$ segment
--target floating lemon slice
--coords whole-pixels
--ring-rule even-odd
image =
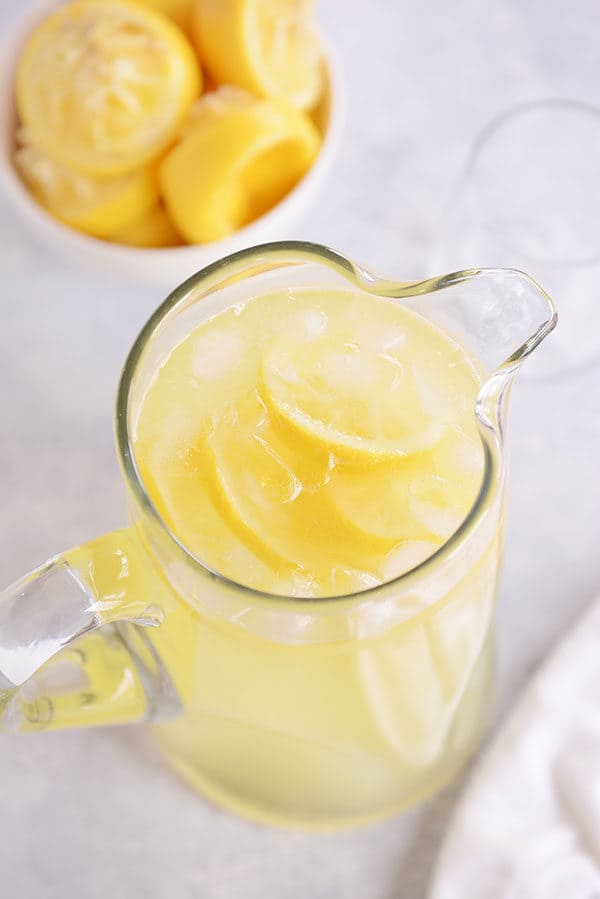
[[[201,74],[193,49],[181,30],[165,17],[139,4],[122,0],[80,0],[62,7],[43,21],[29,38],[20,58],[16,78],[16,97],[19,116],[35,143],[66,165],[95,176],[115,175],[130,171],[158,157],[173,141],[190,105],[201,89]]]
[[[475,436],[456,427],[446,431],[440,441],[430,450],[409,456],[392,466],[371,466],[362,470],[359,477],[353,468],[348,471],[342,467],[336,469],[328,489],[331,500],[343,518],[353,526],[371,537],[382,540],[443,542],[459,527],[475,500],[481,479],[483,464],[482,446]]]
[[[450,536],[462,523],[474,501],[481,478],[483,459],[481,444],[471,435],[456,427],[447,431],[442,438],[431,450],[411,455],[392,465],[368,465],[357,471],[356,466],[337,466],[327,487],[329,499],[345,523],[369,539],[418,546],[438,545]],[[396,554],[396,564],[400,565],[407,552],[403,551]]]
[[[417,530],[420,524],[435,539],[443,541],[448,539],[461,525],[475,501],[483,472],[483,451],[473,423],[469,422],[464,428],[454,427],[449,430],[428,456],[425,469],[415,473],[410,480],[409,514]]]
[[[308,109],[316,104],[322,89],[322,59],[313,19],[314,3],[307,0],[197,0],[194,15],[194,33],[201,57],[216,81],[236,85],[264,97],[282,97],[299,108]]]
[[[258,100],[225,103],[222,109],[215,111],[214,102],[208,97],[199,104],[184,137],[165,158],[160,167],[161,188],[168,211],[178,231],[191,243],[212,241],[223,238],[259,216],[280,201],[310,168],[319,150],[320,137],[315,125],[304,113],[278,101]]]
[[[380,571],[383,581],[387,582],[404,574],[416,567],[435,553],[442,543],[438,541],[428,540],[408,540],[399,544],[384,558]]]
[[[410,515],[414,522],[419,524],[435,537],[446,540],[456,531],[465,518],[470,506],[472,498],[471,493],[463,483],[433,475],[429,475],[421,478],[411,485],[411,493],[409,505]]]
[[[341,533],[329,511],[325,508],[318,488],[328,479],[331,462],[328,454],[298,452],[298,447],[277,432],[259,395],[254,389],[214,423],[207,434],[207,479],[211,479],[213,499],[227,523],[250,550],[267,564],[277,569],[309,570],[315,581],[322,584],[328,582],[333,568],[348,558],[360,564],[366,553],[358,541],[353,546],[346,532]]]
[[[332,336],[305,343],[281,341],[266,354],[262,368],[262,378],[267,402],[273,413],[299,433],[330,449],[341,457],[375,461],[401,459],[408,455],[429,449],[439,441],[446,428],[443,422],[436,422],[428,417],[419,401],[410,374],[397,358],[345,339]]]
[[[158,511],[170,529],[184,540],[187,547],[208,565],[228,577],[255,587],[267,589],[275,577],[274,572],[245,546],[210,501],[204,483],[206,460],[199,448],[190,442],[184,452],[177,445],[177,425],[174,429],[167,427],[151,443],[139,446],[136,454],[144,467],[144,481],[151,494]],[[186,416],[185,429],[190,429],[190,418]]]
[[[142,248],[164,248],[178,246],[183,243],[161,204],[157,202],[152,208],[134,221],[110,234],[111,241],[125,245]]]
[[[265,407],[257,393],[252,391],[211,425],[206,440],[209,463],[208,470],[214,478],[214,496],[216,504],[229,524],[248,546],[269,564],[277,566],[289,561],[288,548],[292,552],[290,544],[281,529],[292,532],[294,515],[291,507],[301,497],[304,487],[301,473],[297,469],[290,448],[284,445],[273,430]]]
[[[354,471],[347,472],[342,468],[335,469],[327,489],[329,498],[346,525],[357,531],[362,537],[391,544],[404,540],[419,541],[432,539],[432,533],[425,525],[414,517],[411,511],[411,473],[403,470],[403,466],[375,466],[363,467],[360,472]],[[412,469],[418,470],[417,466],[413,464]]]
[[[158,182],[156,166],[146,166],[133,173],[107,179],[99,179],[76,172],[54,160],[35,145],[27,143],[15,152],[15,164],[34,197],[55,217],[74,228],[97,237],[106,237],[144,215],[158,199]]]

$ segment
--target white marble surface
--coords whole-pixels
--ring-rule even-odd
[[[142,896],[146,899],[279,899],[347,897],[359,899],[423,899],[433,858],[460,784],[416,813],[354,833],[318,836],[265,830],[221,813],[187,790],[164,765],[147,731],[127,728],[0,739],[0,896],[12,899],[119,899]],[[600,101],[596,3],[577,0],[567,8],[557,0],[455,0],[451,4],[404,0],[321,0],[321,16],[343,59],[349,94],[349,121],[336,173],[311,218],[294,235],[331,244],[390,276],[406,278],[423,273],[442,202],[476,133],[494,113],[522,100],[554,96]],[[124,523],[124,509],[111,432],[113,397],[120,364],[133,337],[161,296],[159,291],[135,289],[110,277],[76,270],[35,241],[2,203],[0,218],[0,583],[6,583],[58,550]],[[512,500],[499,614],[498,716],[502,716],[546,651],[591,598],[600,583],[599,525],[600,373],[598,369],[562,382],[520,383],[514,391]],[[6,35],[26,0],[3,0],[0,9],[0,33]]]

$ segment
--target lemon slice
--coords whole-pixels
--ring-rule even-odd
[[[164,248],[178,246],[183,243],[162,205],[158,202],[139,218],[110,234],[110,241],[134,247],[145,248]]]
[[[133,173],[106,179],[100,179],[78,173],[55,161],[38,147],[29,142],[15,152],[15,164],[34,197],[56,218],[74,228],[97,237],[106,237],[117,229],[124,228],[144,214],[158,200],[158,180],[155,166],[146,166]]]
[[[257,391],[253,390],[211,425],[206,440],[206,479],[214,502],[227,524],[254,555],[278,572],[296,571],[297,590],[302,590],[302,573],[310,577],[314,589],[323,594],[341,592],[340,583],[349,584],[352,578],[343,574],[346,569],[367,575],[372,567],[370,549],[363,540],[355,539],[339,526],[318,489],[330,475],[330,458],[327,454],[298,452],[298,446],[277,431]]]
[[[441,544],[439,541],[428,540],[406,540],[393,549],[385,558],[381,566],[381,576],[385,582],[389,581],[404,574],[417,566],[434,554]]]
[[[351,467],[349,471],[342,466],[334,471],[328,489],[329,498],[345,524],[372,540],[428,546],[432,542],[437,546],[453,534],[464,520],[475,499],[481,478],[483,459],[481,448],[472,437],[457,429],[448,432],[432,450],[407,457],[401,464],[390,466],[366,465],[359,473]],[[397,565],[406,553],[399,552]]]
[[[470,505],[470,494],[461,482],[452,481],[435,475],[428,475],[418,480],[411,485],[411,495],[409,505],[411,518],[435,536],[444,540],[450,537],[458,528],[466,516]]]
[[[253,390],[213,423],[206,437],[209,465],[207,469],[214,475],[214,501],[229,524],[247,546],[268,564],[277,566],[287,562],[300,563],[316,554],[308,521],[304,520],[304,491],[312,488],[325,476],[329,458],[323,457],[320,466],[296,456],[292,448],[281,439],[272,426],[265,406],[257,392]]]
[[[276,574],[242,543],[211,502],[204,484],[206,461],[201,451],[194,420],[189,415],[181,416],[177,410],[165,416],[163,429],[151,441],[138,444],[136,451],[137,462],[142,466],[145,486],[150,492],[155,506],[169,528],[182,539],[186,546],[206,564],[215,570],[237,581],[262,589],[268,589]],[[186,434],[186,450],[181,450],[180,437]]]
[[[444,437],[429,455],[428,469],[415,474],[410,481],[409,513],[416,531],[419,525],[436,539],[443,541],[448,539],[464,521],[476,498],[483,471],[483,452],[481,443],[475,432],[474,425],[470,424],[468,431],[458,426],[448,430]]]
[[[415,518],[411,510],[411,475],[401,467],[375,466],[363,466],[360,471],[349,471],[339,468],[334,471],[328,489],[329,498],[344,522],[365,538],[385,542],[389,544],[404,540],[419,541],[432,539],[432,533],[425,524]]]
[[[18,113],[33,141],[61,162],[83,172],[97,176],[114,175],[130,171],[158,157],[173,141],[189,107],[201,89],[201,73],[192,47],[179,28],[163,16],[139,4],[122,0],[79,0],[61,7],[38,26],[27,41],[19,61],[16,78],[16,96]]]
[[[278,202],[295,185],[311,166],[319,150],[320,138],[316,127],[304,113],[278,101],[256,100],[249,103],[231,103],[216,115],[212,108],[203,112],[202,104],[196,112],[196,123],[160,164],[161,189],[169,213],[178,231],[191,243],[212,241],[223,238],[258,217]]]
[[[338,466],[334,471],[327,488],[329,499],[344,523],[371,540],[398,544],[396,564],[400,566],[408,550],[400,550],[400,543],[419,547],[438,546],[459,527],[474,502],[482,475],[483,455],[480,442],[460,428],[449,429],[431,450],[409,456],[394,465],[363,465],[359,470],[354,466]]]
[[[341,337],[329,336],[307,343],[283,341],[275,345],[264,357],[262,375],[266,399],[273,412],[297,432],[330,449],[343,458],[360,458],[371,461],[400,459],[410,454],[429,449],[438,442],[446,428],[445,423],[434,421],[427,416],[417,396],[410,373],[397,358]]]
[[[299,108],[308,109],[316,104],[322,89],[322,56],[313,21],[313,2],[307,0],[196,0],[194,19],[194,34],[201,57],[216,81],[235,85],[262,96],[283,98]]]

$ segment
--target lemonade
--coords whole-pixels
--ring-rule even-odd
[[[432,555],[462,523],[477,497],[483,470],[483,452],[472,409],[482,380],[477,364],[459,343],[409,308],[355,290],[306,288],[280,290],[229,307],[188,332],[155,370],[132,423],[135,458],[144,486],[166,524],[183,544],[209,568],[246,587],[299,599],[355,594],[394,579]],[[248,628],[249,608],[234,620],[198,609],[171,611],[153,639],[185,701],[184,715],[161,728],[165,749],[188,780],[215,800],[261,819],[310,826],[351,824],[382,816],[417,801],[450,778],[476,743],[488,694],[491,619],[498,545],[497,526],[476,551],[441,570],[427,597],[417,588],[369,604],[370,623],[350,617],[345,636],[310,640],[310,615],[298,615],[294,632],[283,639]]]
[[[144,398],[135,429],[135,453],[142,477],[156,506],[171,529],[195,555],[212,568],[249,587],[285,595],[324,596],[354,592],[392,578],[428,556],[456,530],[475,499],[481,477],[482,453],[472,411],[481,378],[465,351],[422,318],[394,304],[343,291],[277,292],[226,310],[194,330],[165,360]]]

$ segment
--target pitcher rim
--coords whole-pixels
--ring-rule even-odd
[[[358,598],[371,600],[396,587],[421,577],[451,554],[466,538],[476,526],[486,510],[497,472],[497,455],[482,435],[482,445],[484,454],[483,475],[477,496],[458,529],[431,555],[418,564],[392,579],[357,592],[315,597],[292,596],[264,591],[241,583],[214,569],[191,551],[167,524],[147,492],[136,462],[129,422],[132,386],[145,350],[167,316],[180,304],[185,303],[202,283],[218,282],[219,276],[248,270],[250,261],[256,263],[267,258],[275,264],[279,258],[281,265],[298,265],[316,262],[327,265],[363,292],[388,299],[400,299],[433,293],[459,283],[496,274],[521,277],[536,289],[547,304],[548,318],[510,356],[488,375],[479,392],[474,411],[476,415],[485,388],[494,377],[502,376],[508,380],[518,369],[522,361],[540,344],[556,325],[557,315],[552,300],[530,276],[518,269],[506,268],[475,268],[461,270],[417,281],[401,282],[377,278],[367,269],[327,246],[306,241],[277,241],[246,248],[224,257],[202,268],[170,292],[145,323],[131,346],[122,369],[117,390],[114,428],[118,459],[126,483],[144,514],[148,515],[170,542],[178,555],[197,573],[240,591],[259,601],[305,603],[338,603]]]

